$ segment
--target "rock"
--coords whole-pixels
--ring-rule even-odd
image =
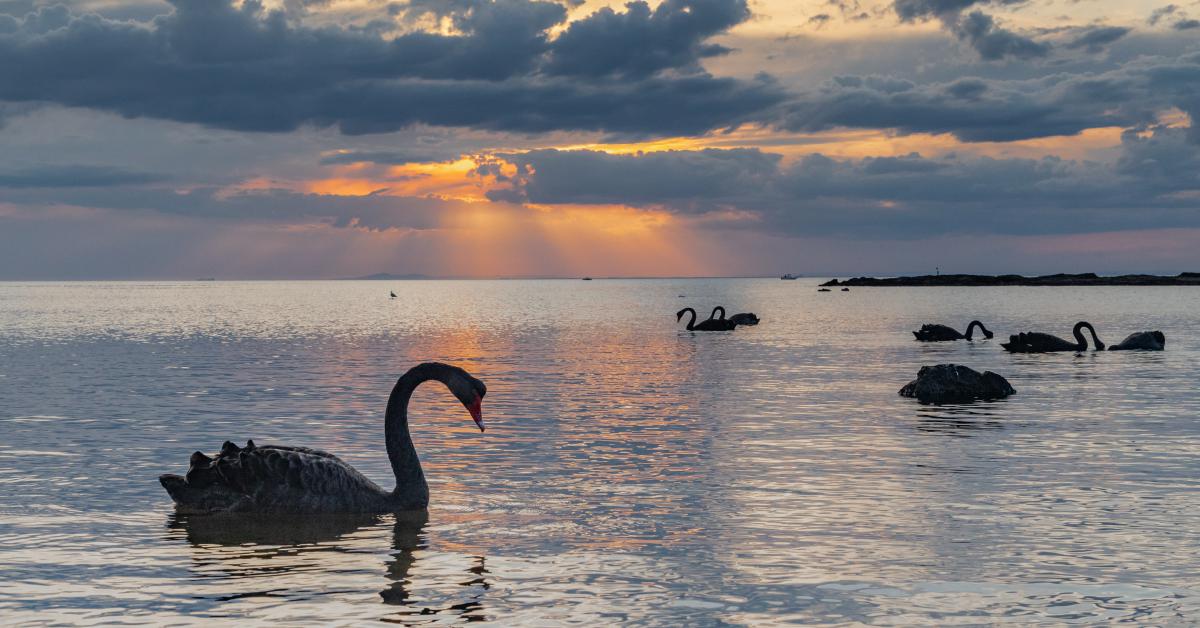
[[[965,366],[950,364],[941,364],[934,366],[925,366],[921,368],[916,379],[903,387],[899,392],[900,396],[913,397],[924,403],[962,402],[980,399],[996,399],[1006,397],[1016,392],[1005,378],[991,371],[980,373]]]

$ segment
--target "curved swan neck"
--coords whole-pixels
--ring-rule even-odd
[[[691,317],[687,324],[686,329],[690,331],[694,329],[694,325],[696,321],[697,315],[694,309],[690,307],[681,310],[678,314],[680,318],[686,313],[691,312]]]
[[[716,306],[713,310],[710,316],[710,319],[716,319],[721,320],[725,319],[726,314],[724,306]],[[717,316],[718,310],[720,313],[720,317]]]
[[[423,508],[428,504],[428,487],[408,427],[407,407],[413,391],[423,382],[433,379],[445,382],[446,372],[437,364],[421,364],[411,369],[398,379],[389,397],[385,417],[385,435],[387,451],[396,481],[392,496],[402,507]]]
[[[991,338],[992,336],[991,332],[978,320],[974,320],[969,323],[966,331],[965,338],[967,340],[971,340],[973,335],[973,331],[975,327],[979,327],[979,328],[987,338]]]
[[[1073,334],[1077,342],[1079,350],[1083,351],[1087,349],[1087,342],[1081,330],[1084,328],[1088,329],[1093,341],[1095,350],[1103,350],[1105,347],[1104,343],[1100,341],[1094,328],[1090,323],[1081,321],[1076,324],[1073,329]]]

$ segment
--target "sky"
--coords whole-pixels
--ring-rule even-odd
[[[889,275],[940,272],[1200,272],[1200,0],[678,0],[618,2],[582,0],[0,0],[0,280],[341,278],[382,272],[461,277],[604,276]]]

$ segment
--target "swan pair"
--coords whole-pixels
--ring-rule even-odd
[[[1075,339],[1074,343],[1054,335],[1037,332],[1028,332],[1010,336],[1009,342],[1000,344],[1008,351],[1022,353],[1034,353],[1068,351],[1086,351],[1088,346],[1082,330],[1087,329],[1091,336],[1095,351],[1103,351],[1107,347],[1098,337],[1094,328],[1089,322],[1081,321],[1074,326],[1072,333]],[[1165,335],[1160,331],[1143,331],[1130,334],[1122,342],[1108,347],[1109,351],[1126,350],[1146,350],[1161,351],[1165,349]]]
[[[1095,350],[1100,351],[1105,350],[1106,346],[1098,337],[1094,327],[1086,321],[1080,321],[1073,327],[1074,342],[1049,334],[1038,332],[1025,332],[1010,336],[1009,342],[1000,345],[1009,352],[1024,353],[1034,353],[1068,351],[1086,351],[1088,346],[1082,330],[1087,329],[1091,336]],[[974,320],[969,323],[965,335],[947,326],[938,324],[926,324],[913,333],[917,340],[926,342],[966,340],[972,340],[974,330],[977,326],[988,340],[994,336],[980,321]],[[1144,331],[1131,334],[1118,344],[1108,347],[1108,350],[1165,350],[1165,335],[1159,331]]]
[[[311,514],[379,513],[426,509],[429,501],[429,490],[408,427],[407,406],[413,392],[421,383],[431,380],[441,381],[466,408],[481,431],[484,427],[481,405],[487,386],[461,368],[439,363],[423,363],[409,370],[395,384],[388,399],[384,422],[386,447],[396,481],[395,489],[387,492],[334,454],[310,448],[272,445],[257,446],[250,440],[244,448],[227,441],[217,456],[210,457],[199,451],[192,454],[186,476],[165,474],[158,478],[175,503],[178,512],[190,514],[245,513]]]
[[[689,307],[680,310],[677,314],[677,321],[681,320],[684,314],[690,312],[691,317],[686,327],[687,331],[729,331],[740,325],[756,325],[761,321],[754,313],[739,313],[732,316],[728,319],[725,318],[725,307],[717,306],[713,310],[708,319],[696,324],[697,315],[694,309]]]

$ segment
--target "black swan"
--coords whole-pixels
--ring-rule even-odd
[[[680,310],[677,314],[677,321],[681,320],[682,316],[687,312],[691,312],[691,317],[686,327],[687,331],[726,331],[733,330],[737,325],[725,319],[709,319],[696,324],[697,315],[693,308],[688,307]]]
[[[920,330],[912,332],[918,341],[928,342],[966,340],[971,341],[974,329],[977,325],[983,333],[985,338],[990,339],[995,335],[990,331],[978,320],[974,320],[969,323],[965,334],[959,332],[948,326],[937,324],[923,324]]]
[[[1048,334],[1036,332],[1029,332],[1011,335],[1008,343],[1002,343],[1001,346],[1010,352],[1033,353],[1067,351],[1087,351],[1087,342],[1080,329],[1087,328],[1091,334],[1095,350],[1102,352],[1105,348],[1105,344],[1099,340],[1093,327],[1090,323],[1081,321],[1075,325],[1072,333],[1077,342],[1073,343],[1059,337]]]
[[[761,320],[753,313],[738,313],[729,317],[728,320],[736,325],[757,325]],[[725,320],[725,309],[721,306],[716,306],[708,319]],[[716,316],[719,310],[720,316]]]
[[[395,291],[391,291],[390,294],[390,298],[397,298],[397,295],[393,292]]]
[[[378,513],[425,509],[428,504],[429,490],[408,427],[407,406],[413,391],[422,383],[431,379],[441,381],[463,403],[482,432],[481,402],[487,386],[461,368],[439,363],[424,363],[412,368],[398,379],[388,399],[385,416],[386,448],[396,480],[396,489],[387,492],[334,455],[315,449],[274,445],[256,446],[251,440],[243,449],[227,441],[214,459],[198,451],[192,454],[187,476],[165,474],[158,478],[176,504],[178,512],[189,514],[222,513]]]
[[[1111,351],[1120,350],[1146,350],[1161,351],[1165,349],[1165,335],[1160,331],[1144,331],[1131,334],[1118,344],[1111,346],[1107,349]]]

